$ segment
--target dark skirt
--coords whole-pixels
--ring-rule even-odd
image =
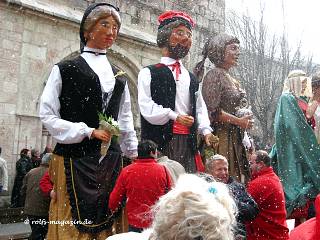
[[[112,226],[114,217],[108,209],[108,204],[109,196],[115,184],[115,182],[119,173],[121,164],[121,153],[117,149],[113,149],[111,145],[105,157],[100,161],[99,161],[101,157],[100,152],[93,153],[80,158],[65,158],[64,162],[66,179],[67,191],[69,195],[72,215],[75,225],[80,231],[94,233],[110,228]]]
[[[188,141],[188,135],[176,134],[174,134],[172,140],[168,143],[167,143],[163,149],[163,155],[165,155],[170,159],[174,160],[178,162],[184,167],[186,172],[189,173],[194,173],[197,171],[195,161],[195,156],[192,150]]]

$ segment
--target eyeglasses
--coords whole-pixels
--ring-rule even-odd
[[[117,24],[115,25],[105,20],[103,20],[100,22],[100,26],[104,27],[105,28],[109,28],[111,26],[113,30],[114,30],[118,31],[119,28]]]
[[[192,33],[187,31],[182,30],[178,29],[180,30],[173,31],[173,34],[175,34],[179,36],[179,37],[183,37],[186,36],[188,38],[192,38]]]

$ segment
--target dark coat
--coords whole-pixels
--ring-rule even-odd
[[[28,156],[24,155],[22,155],[20,159],[16,162],[16,173],[13,186],[11,198],[11,207],[22,207],[23,205],[23,203],[21,197],[20,192],[23,182],[23,180],[25,176],[33,167],[32,161],[31,160]]]
[[[243,185],[235,180],[234,178],[230,177],[227,183],[229,189],[234,198],[236,204],[238,209],[237,222],[237,227],[235,235],[237,236],[241,235],[242,236],[246,236],[245,223],[247,223],[251,221],[258,215],[259,211],[258,205],[247,191]]]

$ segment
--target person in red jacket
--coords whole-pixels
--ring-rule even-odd
[[[248,193],[251,195],[258,205],[260,212],[258,216],[250,223],[246,225],[247,236],[247,240],[285,240],[289,239],[289,231],[286,222],[286,215],[285,200],[283,188],[278,177],[270,166],[271,164],[271,160],[267,152],[261,150],[253,153],[249,161],[252,175],[252,178],[247,187]]]
[[[47,170],[40,180],[39,186],[42,193],[46,196],[50,196],[51,200],[55,201],[56,199],[56,193],[53,188],[53,183],[50,178],[49,173]]]
[[[290,234],[290,240],[316,240],[320,239],[320,194],[318,194],[316,199],[315,202],[316,213],[316,217],[310,219],[292,230]]]
[[[152,222],[152,218],[151,207],[157,202],[159,198],[171,189],[172,183],[170,176],[165,167],[156,162],[157,149],[157,145],[153,142],[149,140],[145,140],[138,144],[138,158],[133,163],[122,170],[116,182],[116,184],[110,196],[109,203],[109,207],[112,212],[115,212],[125,198],[126,196],[126,206],[128,217],[129,231],[138,232],[142,232],[143,228],[148,228]]]

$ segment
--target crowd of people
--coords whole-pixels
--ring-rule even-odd
[[[314,114],[320,102],[320,75],[313,76],[311,82],[304,71],[296,70],[289,73],[275,116],[275,143],[270,154],[265,151],[256,149],[247,132],[254,126],[254,117],[240,82],[231,76],[230,69],[237,65],[240,52],[240,42],[236,37],[223,33],[208,38],[202,51],[203,59],[197,64],[192,72],[184,67],[182,60],[189,52],[192,42],[192,32],[196,24],[190,15],[180,11],[167,11],[159,16],[157,43],[162,56],[159,62],[141,69],[138,76],[138,103],[141,115],[141,141],[138,141],[134,127],[127,77],[106,58],[107,49],[111,47],[117,38],[121,24],[119,9],[111,4],[101,2],[92,4],[85,10],[80,26],[81,54],[73,59],[62,61],[54,65],[41,97],[40,110],[41,121],[57,142],[52,154],[46,153],[41,156],[37,151],[22,150],[16,166],[16,174],[12,195],[12,206],[23,206],[31,222],[32,234],[31,239],[89,239],[210,240],[246,239],[253,240],[320,239],[318,219],[319,199],[315,200],[320,191],[320,148],[313,130],[315,126]],[[129,233],[115,234],[113,224],[124,211],[128,222]],[[100,127],[101,116],[112,120],[108,124],[119,129],[119,139]],[[290,235],[286,220],[294,216],[300,224]],[[204,74],[205,61],[208,57],[215,67]],[[211,154],[203,154],[198,147],[202,144],[206,146]],[[106,153],[102,155],[101,146],[109,142]],[[130,165],[124,166],[123,157],[130,159]],[[309,229],[303,238],[298,238],[305,229]],[[46,224],[36,225],[43,218]]]

